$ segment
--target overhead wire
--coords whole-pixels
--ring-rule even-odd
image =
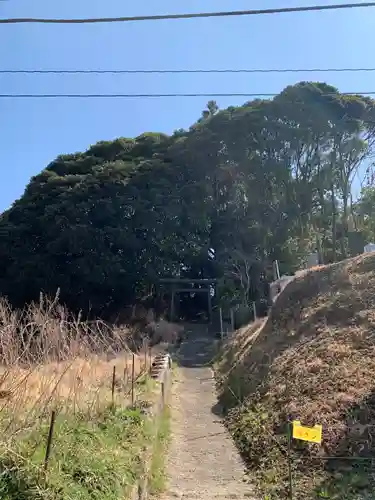
[[[333,4],[327,5],[316,5],[295,7],[291,7],[230,11],[208,12],[193,13],[173,14],[149,15],[114,17],[86,18],[79,19],[69,18],[65,19],[49,18],[31,18],[33,17],[0,19],[0,24],[40,23],[47,24],[84,24],[126,22],[154,21],[163,20],[194,19],[199,18],[232,17],[290,13],[321,11],[338,10],[375,7],[375,2],[361,2],[359,3]]]
[[[66,19],[20,18],[0,19],[0,24],[29,23],[59,23],[67,24],[109,22],[123,22],[170,19],[183,19],[257,15],[331,10],[375,7],[375,2],[362,2],[356,3],[321,5],[295,7],[234,11],[209,12],[181,14],[171,14],[147,16],[118,17],[110,18]],[[94,70],[43,70],[39,69],[27,70],[14,70],[8,69],[0,70],[0,74],[122,74],[187,73],[270,73],[323,72],[374,72],[375,68],[309,68],[251,69],[180,69],[174,70],[170,69],[154,70]],[[183,98],[196,97],[275,97],[278,93],[186,93],[144,94],[88,94],[80,93],[78,94],[0,94],[0,98],[96,98],[168,98],[179,97]],[[369,92],[347,92],[342,94],[375,95],[375,91]]]
[[[160,94],[156,93],[152,94],[122,94],[118,93],[114,94],[111,93],[107,94],[88,94],[84,93],[74,94],[0,94],[0,98],[72,98],[77,99],[94,98],[98,99],[103,98],[186,98],[203,97],[207,98],[230,97],[274,97],[280,94],[278,93],[235,93],[166,93]],[[375,95],[375,91],[367,91],[365,92],[340,92],[341,95],[357,95],[368,96]],[[335,96],[335,93],[323,93],[320,95],[329,96]]]
[[[361,2],[355,3],[305,6],[250,10],[191,13],[183,14],[173,14],[157,15],[75,19],[21,18],[12,18],[0,19],[0,24],[19,24],[32,23],[55,24],[83,24],[150,21],[205,18],[230,17],[289,13],[368,8],[375,7],[375,2]],[[139,70],[22,70],[0,70],[0,74],[115,74],[125,74],[202,73],[263,73],[340,72],[374,72],[375,68],[306,68],[290,69],[286,68],[276,69],[230,69],[219,69]],[[99,98],[141,98],[208,97],[212,98],[221,97],[275,97],[278,93],[216,93],[212,94],[204,93],[171,93],[169,94],[0,94],[0,98]],[[375,95],[375,91],[368,92],[345,92],[340,94],[349,95]]]
[[[214,69],[216,68],[208,69],[1,69],[0,74],[211,74],[229,74],[248,73],[252,74],[261,73],[309,73],[318,72],[322,73],[349,72],[375,72],[375,67],[360,68],[263,68],[242,68],[236,69],[232,68]]]
[[[29,22],[56,23],[74,23],[117,22],[170,19],[177,19],[211,17],[237,16],[284,13],[330,10],[356,8],[375,7],[375,2],[304,6],[300,7],[289,7],[274,9],[267,9],[213,12],[181,14],[172,14],[149,16],[141,16],[110,18],[70,19],[50,19],[26,18],[0,19],[0,23],[25,23]],[[27,70],[14,70],[8,69],[0,70],[0,74],[135,74],[208,73],[264,73],[329,72],[374,72],[375,68],[304,68],[290,69],[286,68],[274,69],[227,69],[180,69],[174,70],[170,69],[154,70],[103,70],[99,69],[79,70],[43,70],[39,69]],[[158,98],[181,97],[272,97],[277,94],[265,93],[217,93],[213,94],[203,93],[172,93],[170,94],[0,94],[0,98]],[[362,95],[374,95],[375,92],[361,92]]]

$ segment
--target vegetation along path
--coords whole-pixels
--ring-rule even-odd
[[[217,409],[213,375],[209,365],[213,355],[213,343],[200,324],[197,332],[197,327],[190,327],[187,341],[182,344],[178,355],[179,369],[172,397],[172,441],[169,454],[168,465],[169,485],[163,500],[180,498],[184,500],[199,499],[211,500],[216,499],[254,499],[251,487],[244,482],[244,467],[230,436],[226,431],[216,410]]]

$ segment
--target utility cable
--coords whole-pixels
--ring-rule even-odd
[[[234,17],[273,14],[290,13],[320,11],[338,10],[375,7],[375,2],[363,2],[359,3],[334,4],[328,5],[318,5],[295,7],[291,7],[251,10],[192,13],[178,14],[169,14],[142,16],[111,17],[103,18],[64,19],[42,18],[16,18],[0,19],[0,24],[40,23],[47,24],[74,24],[128,22],[168,20],[223,17]]]
[[[16,69],[18,70],[6,69],[0,70],[0,74],[201,74],[208,74],[212,73],[216,74],[235,73],[287,73],[318,73],[353,72],[375,72],[375,67],[368,67],[366,68],[306,68],[256,69],[248,69],[244,68],[234,69],[227,68],[221,69],[138,69],[71,69],[67,70],[59,69]]]
[[[263,93],[258,93],[178,93],[156,94],[0,94],[0,98],[26,98],[71,98],[78,99],[93,98],[97,99],[104,98],[177,98],[179,97],[184,98],[203,97],[207,98],[230,97],[274,97],[280,94],[278,93]],[[375,95],[375,91],[367,92],[340,92],[340,95],[366,95],[368,96]],[[335,96],[337,93],[322,93],[321,96]]]

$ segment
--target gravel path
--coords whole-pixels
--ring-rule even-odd
[[[250,486],[244,482],[244,467],[230,436],[226,431],[219,416],[215,415],[216,398],[212,371],[209,366],[212,356],[212,338],[205,336],[204,327],[200,326],[199,335],[193,329],[189,336],[189,340],[182,344],[178,357],[180,368],[178,369],[177,380],[173,386],[172,403],[172,441],[169,453],[168,466],[169,486],[163,500],[169,500],[179,498],[185,500],[201,499],[208,500],[218,499],[223,500],[255,500]]]

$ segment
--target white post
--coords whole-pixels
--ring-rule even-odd
[[[256,311],[256,303],[254,302],[252,303],[253,307],[254,320],[255,322],[257,318]]]
[[[280,278],[279,265],[277,260],[276,259],[273,263],[274,279],[274,281],[278,280]]]
[[[224,333],[223,328],[223,320],[222,313],[222,309],[220,306],[219,310],[220,324],[221,341],[222,340],[223,340]]]

